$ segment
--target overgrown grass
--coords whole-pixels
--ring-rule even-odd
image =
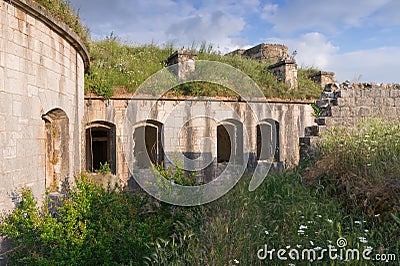
[[[94,42],[91,47],[92,66],[89,72],[86,76],[86,84],[85,89],[86,93],[92,92],[96,94],[107,98],[112,96],[116,89],[130,93],[134,93],[140,84],[152,75],[166,66],[166,60],[174,50],[172,45],[161,47],[154,45],[133,46],[126,44],[122,44],[117,37],[111,35],[102,41]],[[263,63],[250,59],[237,56],[223,56],[211,49],[201,49],[198,53],[198,60],[205,60],[221,62],[232,66],[242,71],[254,80],[268,98],[295,99],[304,99],[319,98],[321,90],[320,86],[309,79],[307,75],[311,69],[299,69],[299,89],[290,89],[283,83],[279,82],[270,72],[266,71],[267,63]],[[235,96],[235,94],[224,87],[209,83],[189,83],[173,89],[171,93],[177,95],[212,96]]]
[[[87,47],[89,47],[89,32],[88,28],[81,23],[79,15],[72,7],[69,0],[33,0],[55,17],[62,21],[74,31],[82,40]]]
[[[371,215],[379,214],[388,216],[400,214],[400,124],[398,120],[390,121],[385,119],[371,118],[361,121],[356,128],[342,127],[336,127],[331,129],[324,134],[318,146],[320,156],[316,161],[314,166],[310,167],[306,175],[308,181],[314,184],[318,183],[324,186],[334,195],[343,199],[343,204],[348,208],[358,208]]]
[[[161,265],[237,265],[287,265],[291,263],[298,265],[307,265],[311,261],[305,260],[291,260],[288,254],[291,249],[297,249],[301,253],[303,249],[312,249],[316,251],[317,257],[321,255],[321,249],[327,249],[331,245],[339,250],[337,246],[337,240],[344,237],[347,241],[346,249],[358,249],[360,253],[360,260],[352,260],[348,262],[331,260],[327,254],[317,264],[330,264],[334,265],[353,264],[374,265],[375,262],[370,262],[362,259],[361,253],[368,248],[373,248],[372,254],[382,253],[389,254],[398,254],[400,246],[397,233],[398,227],[395,222],[388,222],[382,223],[361,213],[341,208],[340,202],[321,189],[313,189],[304,185],[300,172],[294,171],[267,178],[264,182],[253,194],[248,191],[248,179],[242,179],[235,188],[219,200],[202,207],[205,214],[202,218],[199,228],[193,232],[193,228],[186,227],[186,235],[192,236],[184,242],[180,236],[180,241],[169,239],[168,243],[157,247],[157,254]],[[257,252],[267,245],[269,251],[276,249],[271,261],[268,254],[265,260],[259,260]],[[287,261],[279,260],[276,253],[280,249],[285,249]],[[170,251],[179,249],[186,242],[184,256]]]
[[[249,177],[244,177],[227,195],[207,205],[189,208],[171,206],[163,204],[149,208],[148,201],[141,196],[106,190],[89,182],[78,183],[78,189],[73,191],[62,207],[58,218],[53,218],[45,209],[39,210],[32,201],[30,194],[25,195],[24,200],[14,213],[3,221],[0,227],[1,232],[12,237],[19,248],[11,254],[13,262],[34,265],[94,265],[118,265],[131,263],[135,265],[277,265],[292,263],[302,265],[311,263],[307,260],[291,260],[288,254],[290,250],[295,249],[301,253],[303,249],[314,249],[317,256],[321,256],[322,249],[328,249],[329,245],[338,249],[336,241],[341,237],[348,241],[347,249],[359,249],[361,259],[348,262],[330,260],[328,253],[317,264],[330,264],[373,265],[377,262],[362,260],[362,252],[369,247],[373,248],[371,255],[378,254],[398,254],[400,246],[398,227],[394,221],[381,221],[375,217],[369,217],[356,210],[342,208],[340,200],[334,198],[322,187],[314,188],[303,184],[301,168],[298,168],[275,176],[269,176],[255,192],[248,192]],[[269,250],[276,249],[272,259],[259,260],[257,254],[266,244]],[[285,249],[288,261],[283,262],[277,259],[277,249]]]

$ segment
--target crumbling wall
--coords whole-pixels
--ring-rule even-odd
[[[274,64],[282,60],[289,58],[290,56],[288,48],[284,45],[278,44],[267,44],[263,43],[248,49],[242,53],[242,56],[248,57],[256,60],[269,62],[270,64]]]
[[[351,127],[357,124],[361,119],[371,117],[379,117],[396,119],[400,118],[400,84],[355,83],[345,82],[341,84],[332,83],[325,86],[320,100],[316,101],[316,105],[320,110],[320,116],[315,119],[315,125],[306,128],[306,137],[300,139],[301,147],[301,153],[303,157],[313,156],[313,146],[318,139],[319,134],[330,127],[337,126],[342,126]]]
[[[320,84],[323,89],[327,84],[334,83],[335,83],[334,74],[334,72],[321,71],[317,71],[319,72],[314,73],[309,76],[309,78],[318,84]]]

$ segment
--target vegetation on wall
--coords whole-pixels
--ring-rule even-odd
[[[172,45],[161,47],[152,44],[148,45],[136,46],[121,43],[116,36],[111,35],[104,40],[92,43],[91,48],[91,55],[92,65],[89,72],[86,76],[86,84],[85,89],[86,93],[93,93],[107,98],[113,95],[116,90],[128,93],[134,93],[139,86],[149,77],[166,66],[166,60],[175,50]],[[321,87],[309,79],[307,74],[311,69],[299,69],[299,89],[289,89],[287,85],[278,81],[273,74],[266,70],[268,63],[258,61],[235,55],[224,56],[210,49],[205,49],[201,47],[198,50],[198,60],[218,61],[232,66],[240,70],[252,78],[257,84],[268,98],[295,99],[305,99],[318,98],[320,95]],[[171,93],[177,95],[212,96],[234,96],[235,94],[225,88],[214,84],[206,83],[194,83],[180,86],[174,89]]]
[[[55,17],[61,21],[62,21],[72,29],[81,39],[88,48],[89,46],[89,30],[81,23],[79,15],[73,8],[70,4],[70,0],[33,0]]]

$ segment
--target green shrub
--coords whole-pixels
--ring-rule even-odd
[[[42,208],[38,207],[30,190],[25,189],[21,191],[22,201],[10,215],[3,217],[0,226],[0,231],[11,238],[17,248],[10,255],[13,264],[38,265],[143,265],[155,251],[154,244],[158,238],[167,239],[174,233],[179,233],[178,222],[185,219],[185,214],[177,210],[172,210],[170,205],[162,204],[157,208],[144,193],[133,194],[121,191],[118,187],[114,189],[107,189],[90,181],[87,176],[83,176],[76,181],[76,189],[71,190],[58,209],[56,215],[50,213],[46,203]]]

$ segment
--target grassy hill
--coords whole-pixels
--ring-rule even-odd
[[[104,40],[95,42],[91,41],[89,37],[89,29],[82,24],[78,13],[70,4],[69,0],[33,0],[51,14],[65,23],[79,36],[86,45],[91,53],[92,65],[86,77],[85,92],[94,94],[108,98],[119,92],[128,93],[134,93],[138,86],[149,77],[166,66],[165,60],[176,50],[172,45],[161,47],[152,44],[137,46],[121,43],[116,37],[112,35]],[[232,66],[242,71],[254,80],[264,93],[267,98],[294,99],[311,99],[320,97],[321,88],[308,78],[308,74],[317,70],[310,68],[299,68],[298,73],[299,88],[295,90],[289,89],[285,84],[278,82],[274,76],[265,70],[268,64],[237,56],[224,56],[212,50],[212,46],[203,45],[198,49],[198,60],[218,61]],[[173,89],[172,94],[177,95],[212,96],[236,96],[230,90],[214,84],[204,83],[195,83],[182,86]]]
[[[139,86],[150,76],[167,66],[166,60],[175,50],[172,45],[161,47],[152,44],[137,46],[127,44],[123,44],[115,37],[111,35],[104,40],[92,43],[90,48],[91,54],[92,65],[86,77],[85,93],[92,93],[109,98],[117,91],[127,93],[134,93]],[[197,50],[198,54],[197,59],[221,62],[232,66],[240,70],[252,78],[262,90],[267,98],[294,99],[305,99],[320,98],[321,87],[308,78],[308,74],[317,70],[300,68],[298,71],[299,89],[290,89],[284,83],[278,82],[276,78],[269,72],[264,69],[270,64],[260,62],[235,55],[224,56],[209,49],[205,49],[201,47]],[[234,93],[218,85],[206,83],[190,83],[173,89],[172,94],[177,95],[212,96],[234,96]]]

